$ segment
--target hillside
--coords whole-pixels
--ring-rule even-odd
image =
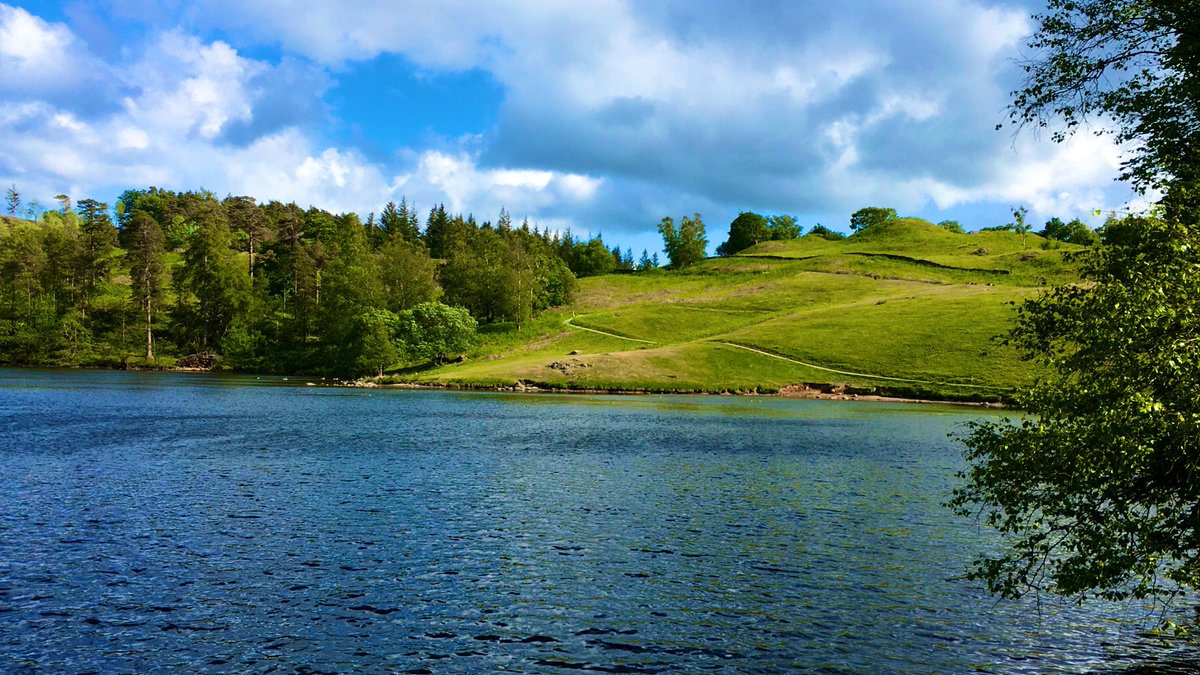
[[[1034,380],[1037,370],[991,338],[1007,330],[1017,304],[1049,283],[1066,283],[1076,276],[1066,255],[1076,247],[1008,232],[954,234],[921,220],[901,219],[835,242],[809,236],[792,241],[765,243],[731,258],[711,259],[682,271],[596,277],[583,280],[579,297],[570,310],[547,314],[515,333],[490,332],[467,361],[430,370],[398,372],[391,380],[426,384],[671,391],[770,391],[805,386],[942,398],[992,400]]]

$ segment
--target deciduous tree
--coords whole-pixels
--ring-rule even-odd
[[[716,253],[721,256],[729,256],[751,247],[761,242],[770,240],[772,236],[772,231],[768,220],[759,214],[751,212],[742,212],[730,223],[727,241],[718,246]]]
[[[664,241],[664,248],[670,262],[670,266],[677,269],[691,265],[701,261],[705,258],[707,242],[705,234],[705,227],[698,212],[691,217],[684,216],[677,230],[672,217],[664,217],[658,227]]]
[[[453,354],[460,354],[470,348],[474,341],[477,322],[465,308],[453,307],[437,302],[420,304],[399,314],[398,331],[406,350],[416,358],[427,359],[436,363],[446,362]]]
[[[1023,305],[1008,341],[1052,370],[1055,376],[1022,393],[1017,403],[1029,414],[1024,419],[977,422],[965,440],[972,465],[952,502],[963,515],[980,516],[1005,536],[1004,548],[980,557],[970,573],[1006,598],[1044,590],[1078,598],[1170,598],[1180,590],[1200,590],[1200,397],[1200,304],[1200,212],[1167,208],[1164,217],[1132,218],[1122,242],[1091,249],[1082,272],[1087,284],[1060,287]]]
[[[1159,187],[1166,193],[1156,216],[1129,218],[1104,229],[1105,246],[1089,248],[1082,271],[1086,283],[1059,287],[1023,305],[1008,341],[1050,368],[1053,375],[1018,397],[1024,419],[975,423],[965,441],[971,465],[951,502],[962,514],[979,515],[1004,536],[999,550],[979,556],[970,574],[1008,598],[1046,591],[1076,597],[1168,599],[1200,589],[1200,402],[1200,304],[1200,78],[1200,13],[1192,0],[1050,0],[1048,13],[1038,16],[1025,87],[1014,94],[1011,118],[1021,124],[1063,125],[1054,135],[1060,141],[1093,120],[1111,124],[1118,140],[1133,141],[1123,169],[1138,187]]]
[[[850,219],[850,228],[854,231],[862,231],[874,225],[878,225],[897,218],[897,213],[894,208],[886,207],[864,207],[853,213]]]

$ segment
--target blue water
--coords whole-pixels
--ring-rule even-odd
[[[618,672],[1130,672],[1155,665],[1184,670],[1193,652],[1170,649],[1138,632],[1143,609],[1102,604],[1081,608],[997,601],[958,577],[990,535],[942,507],[963,461],[949,434],[983,411],[951,407],[750,398],[511,395],[322,387],[270,378],[143,373],[0,370],[0,672]]]

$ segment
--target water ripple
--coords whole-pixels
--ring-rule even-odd
[[[0,371],[0,477],[0,672],[245,672],[249,673],[444,672],[888,672],[1182,672],[1193,653],[1165,648],[1137,631],[1138,610],[1127,606],[1047,607],[1040,618],[1028,604],[997,602],[956,578],[972,553],[989,542],[973,524],[954,521],[941,505],[961,465],[945,434],[966,419],[964,412],[930,408],[768,400],[466,395],[435,392],[372,392],[268,386],[237,378],[183,378],[151,374]]]

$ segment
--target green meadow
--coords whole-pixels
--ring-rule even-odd
[[[451,386],[698,392],[775,392],[788,387],[957,400],[1000,400],[1039,377],[1038,369],[995,339],[1010,327],[1017,304],[1052,284],[1070,283],[1077,278],[1069,253],[1080,248],[1036,236],[1000,231],[957,234],[918,219],[898,219],[832,242],[811,235],[790,241],[765,243],[731,257],[710,259],[685,269],[586,278],[572,307],[544,314],[519,328],[509,325],[486,327],[476,348],[461,362],[430,369],[397,371],[384,380]]]

